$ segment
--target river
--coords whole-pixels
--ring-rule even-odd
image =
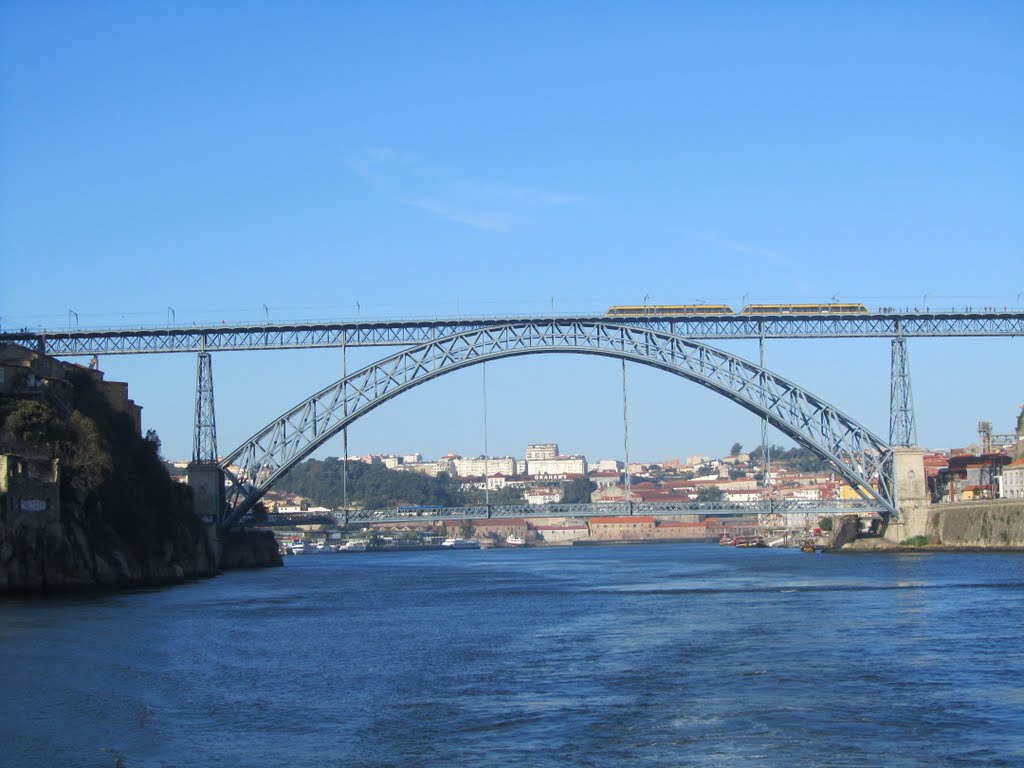
[[[366,766],[787,766],[1024,766],[1024,554],[807,554],[794,550],[744,550],[699,544],[661,545],[309,555],[288,558],[284,568],[241,572],[174,588],[101,597],[0,602],[0,648],[3,688],[0,721],[0,766]]]

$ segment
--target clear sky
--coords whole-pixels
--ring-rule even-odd
[[[7,2],[0,4],[0,327],[65,328],[203,322],[593,311],[624,303],[859,301],[872,306],[1021,306],[1024,275],[1024,4],[1017,2],[513,2]],[[522,455],[527,442],[553,442],[592,459],[623,456],[620,364],[566,355],[506,360],[488,366],[488,445],[492,454]],[[914,340],[910,352],[921,442],[938,449],[974,441],[979,419],[1009,432],[1024,397],[1022,340]],[[631,365],[629,374],[631,455],[634,460],[726,452],[735,440],[752,447],[761,439],[758,419],[693,383]],[[484,435],[480,368],[436,380],[386,405],[350,428],[351,452],[482,453]],[[281,412],[340,375],[340,352],[224,353],[214,357],[220,449],[225,453]],[[885,436],[888,430],[889,347],[886,341],[771,342],[767,363]],[[100,360],[109,378],[127,381],[171,459],[190,455],[196,359],[190,355]],[[351,353],[349,369],[368,362],[378,352]],[[726,347],[756,359],[756,343]],[[319,454],[341,455],[340,440]]]

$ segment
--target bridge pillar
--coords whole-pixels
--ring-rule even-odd
[[[212,374],[212,360],[210,354],[204,350],[198,353],[193,457],[187,469],[188,483],[193,493],[193,507],[203,526],[208,551],[215,568],[219,568],[221,558],[220,527],[223,519],[225,502],[224,485],[225,475],[218,465]]]
[[[909,366],[909,359],[906,340],[901,334],[891,340],[891,383],[890,406],[890,430],[889,439],[890,445],[907,447],[917,444],[917,436]]]
[[[885,532],[885,538],[895,543],[899,543],[911,537],[929,535],[928,514],[929,504],[923,458],[924,452],[920,447],[903,447],[893,446],[894,470],[894,481],[896,500],[900,515],[900,520],[890,520]]]
[[[217,464],[203,461],[194,461],[189,463],[187,470],[188,485],[193,494],[193,508],[202,523],[208,552],[215,568],[219,568],[221,559],[220,524],[223,516],[224,504],[224,473]]]
[[[212,364],[212,358],[208,352],[203,351],[198,354],[194,430],[193,462],[208,462],[216,464],[218,459],[215,418]]]

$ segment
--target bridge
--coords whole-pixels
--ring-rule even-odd
[[[879,505],[869,500],[820,500],[814,501],[787,499],[782,500],[766,498],[761,500],[736,502],[721,501],[709,502],[646,502],[553,504],[535,505],[493,505],[452,508],[434,507],[405,507],[335,511],[329,514],[340,524],[383,524],[432,523],[456,520],[527,518],[628,516],[635,515],[658,515],[714,517],[748,517],[763,514],[789,515],[798,514],[862,514],[879,512]]]
[[[194,352],[198,355],[193,466],[196,470],[194,484],[200,504],[212,505],[219,527],[237,525],[286,470],[366,413],[412,387],[452,371],[504,357],[551,352],[603,355],[654,367],[701,384],[748,409],[823,459],[860,494],[859,509],[876,511],[887,517],[900,515],[898,449],[917,443],[906,340],[913,337],[1010,337],[1024,335],[1024,311],[889,311],[842,314],[674,315],[646,314],[614,318],[605,315],[353,321],[314,323],[120,329],[28,330],[0,333],[0,342],[17,342],[56,356]],[[211,351],[314,348],[399,347],[403,349],[333,383],[281,415],[217,463]],[[885,441],[825,401],[765,368],[764,341],[775,338],[891,338],[890,435]],[[702,343],[716,339],[755,339],[761,342],[760,365]],[[451,510],[447,518],[471,514]]]
[[[0,334],[0,341],[23,344],[51,356],[74,356],[285,349],[396,346],[423,344],[456,334],[512,323],[557,323],[613,321],[618,324],[701,340],[750,339],[969,337],[1006,337],[1024,335],[1024,311],[950,311],[874,312],[840,315],[656,315],[609,317],[602,315],[535,315],[480,318],[449,318],[223,325],[58,330],[8,331]]]

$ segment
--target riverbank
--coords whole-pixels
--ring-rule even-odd
[[[985,553],[1005,554],[1010,553],[1024,553],[1024,546],[1002,546],[998,547],[971,545],[937,544],[928,544],[914,545],[893,543],[881,538],[867,538],[854,540],[838,548],[825,550],[834,553],[883,553],[906,554],[949,553],[968,553],[972,554]]]

